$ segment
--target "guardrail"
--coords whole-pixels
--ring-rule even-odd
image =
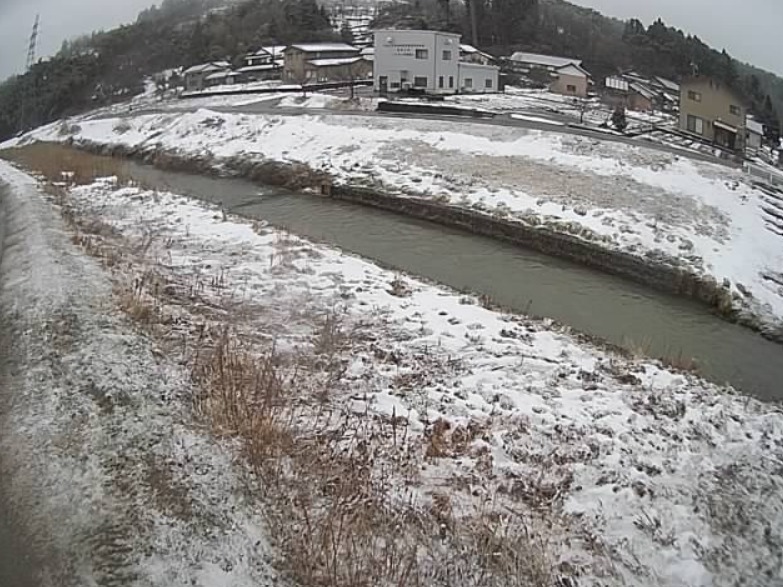
[[[783,188],[783,171],[778,171],[768,167],[764,167],[748,162],[747,162],[742,166],[745,173],[756,179],[764,181],[779,188]]]

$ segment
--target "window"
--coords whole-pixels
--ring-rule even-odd
[[[735,105],[730,105],[729,110],[732,115],[739,116],[741,115],[740,107]]]
[[[688,99],[693,101],[700,102],[701,102],[702,97],[701,93],[696,91],[691,90],[689,91],[688,92]]]
[[[453,76],[449,76],[449,88],[452,89],[454,88],[454,78]]]
[[[466,78],[464,81],[464,87],[470,89],[474,88],[473,87],[473,82],[472,78]]]
[[[439,77],[438,86],[441,89],[445,88],[444,87],[444,77],[442,76]]]
[[[576,93],[577,89],[575,85],[569,84],[566,87],[566,91],[569,93]]]
[[[400,82],[392,82],[391,84],[391,88],[395,89],[399,89],[401,86]]]
[[[701,118],[691,115],[687,115],[687,129],[691,132],[700,135],[704,135],[704,122]]]
[[[428,49],[416,49],[415,52],[415,58],[418,59],[423,60],[428,59]]]
[[[442,54],[442,57],[444,61],[450,61],[452,57],[452,52],[449,50],[444,50]]]
[[[421,88],[426,88],[428,85],[428,80],[426,76],[418,76],[414,77],[414,87]]]
[[[493,82],[491,78],[489,78],[485,80],[485,89],[492,89],[493,85]]]

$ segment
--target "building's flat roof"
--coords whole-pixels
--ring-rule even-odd
[[[359,56],[357,57],[338,58],[328,59],[321,59],[309,60],[308,63],[317,67],[323,67],[345,65],[355,63],[366,58]]]
[[[578,59],[522,52],[516,52],[509,58],[513,61],[551,67],[559,68],[568,65],[574,65],[581,66],[582,61]]]
[[[306,52],[330,52],[353,51],[358,52],[360,48],[343,43],[306,43],[302,44],[292,44],[287,48],[294,48]]]

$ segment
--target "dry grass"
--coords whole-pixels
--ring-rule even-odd
[[[545,539],[547,523],[538,513],[510,511],[506,494],[460,504],[452,499],[459,490],[447,484],[433,492],[421,482],[422,465],[464,455],[486,462],[470,445],[484,433],[480,425],[455,427],[439,422],[424,436],[411,433],[407,418],[352,412],[346,406],[346,367],[361,341],[361,332],[338,307],[308,309],[312,344],[284,353],[261,334],[251,335],[241,306],[228,304],[215,309],[215,298],[207,299],[206,289],[222,290],[226,285],[222,276],[209,285],[197,284],[188,290],[188,278],[176,276],[159,264],[154,250],[164,244],[152,234],[131,239],[99,220],[84,217],[68,205],[61,207],[75,231],[74,241],[112,270],[119,307],[165,349],[190,367],[195,389],[194,414],[219,436],[240,440],[245,457],[259,480],[256,489],[272,536],[280,552],[279,568],[297,583],[309,587],[440,586],[444,587],[557,586],[556,562]],[[74,183],[119,170],[95,167],[93,155],[80,162],[78,154],[62,166],[74,169]],[[294,243],[281,240],[272,270],[296,257]],[[438,366],[410,378],[411,386],[423,385]],[[45,172],[48,177],[59,177],[54,163]],[[25,152],[26,163],[35,167],[36,158]],[[36,152],[45,158],[48,147]]]
[[[29,170],[39,173],[48,181],[56,184],[79,185],[87,185],[93,183],[98,177],[115,177],[122,186],[130,182],[130,178],[127,163],[120,159],[94,155],[63,145],[52,143],[35,143],[21,148],[11,149],[0,151],[0,157],[18,164]]]

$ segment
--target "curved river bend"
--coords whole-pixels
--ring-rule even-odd
[[[192,196],[222,205],[227,211],[280,226],[302,236],[325,242],[400,270],[425,277],[450,286],[487,295],[504,307],[550,318],[623,347],[642,349],[651,356],[696,359],[702,375],[717,383],[729,383],[764,400],[783,400],[783,348],[747,329],[722,320],[697,303],[671,296],[571,263],[494,240],[388,212],[344,202],[265,189],[243,180],[206,178],[202,176],[158,170],[150,166],[128,162],[129,175],[151,187]]]

